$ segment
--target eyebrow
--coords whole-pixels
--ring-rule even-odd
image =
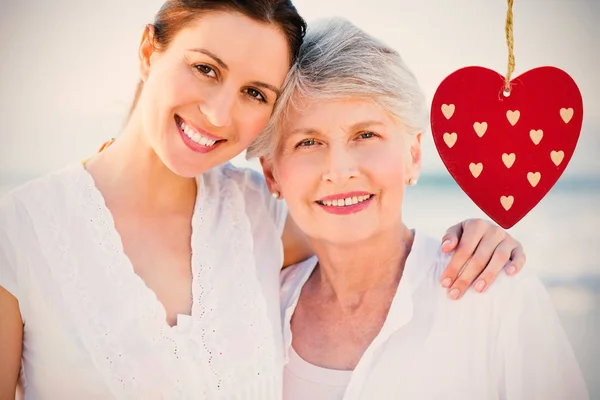
[[[222,68],[228,71],[230,70],[226,63],[221,60],[218,56],[208,50],[201,48],[195,48],[190,51],[201,53],[206,55],[210,57]],[[276,94],[276,98],[280,96],[280,90],[274,86],[267,83],[262,82],[258,81],[253,81],[255,82],[250,82],[250,84],[258,87],[270,90]]]
[[[258,81],[250,82],[251,86],[252,85],[273,91],[276,95],[276,97],[279,97],[280,95],[280,90],[275,87],[272,85],[262,82]]]
[[[354,131],[364,129],[371,126],[383,126],[386,124],[379,120],[368,120],[366,121],[361,121],[354,124],[349,127],[349,131]],[[321,132],[319,130],[312,128],[299,128],[289,132],[288,136],[297,135],[321,135]]]
[[[319,131],[312,128],[298,128],[288,132],[286,136],[289,137],[297,135],[320,135]]]
[[[214,59],[215,62],[222,68],[229,71],[229,67],[217,56],[213,53],[208,50],[201,48],[190,49],[192,51],[204,54]]]
[[[386,124],[385,123],[379,120],[369,120],[365,121],[362,121],[355,124],[350,127],[350,130],[360,130],[366,128],[370,126],[383,126]]]

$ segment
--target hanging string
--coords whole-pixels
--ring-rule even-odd
[[[506,38],[508,49],[508,69],[507,74],[505,80],[505,90],[506,94],[510,94],[510,82],[511,76],[514,71],[515,67],[514,48],[513,25],[513,13],[512,8],[513,4],[513,0],[508,0],[508,9],[506,19]]]

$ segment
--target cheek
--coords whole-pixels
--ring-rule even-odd
[[[380,185],[386,187],[403,184],[406,173],[407,162],[406,153],[403,147],[396,144],[390,145],[382,142],[380,145],[370,147],[360,152],[358,162],[364,171],[376,179]]]
[[[206,93],[206,84],[191,71],[187,65],[173,65],[161,75],[160,89],[159,95],[162,97],[157,99],[167,109],[163,111],[172,113],[175,108],[197,105],[201,101],[203,93]]]
[[[405,169],[405,165],[401,159],[387,164],[382,163],[378,169],[377,174],[378,178],[378,182],[381,187],[383,192],[383,196],[382,200],[384,205],[390,208],[395,213],[400,211],[404,196],[406,176]]]
[[[362,153],[360,163],[363,172],[367,177],[372,189],[381,192],[381,203],[384,209],[399,211],[403,200],[406,175],[406,160],[403,150],[397,146],[383,145],[372,151]]]
[[[169,69],[160,65],[156,65],[149,77],[144,86],[144,111],[145,119],[150,119],[155,121],[162,118],[167,114],[172,114],[174,109],[180,105],[188,103],[192,101],[195,93],[197,99],[197,83],[190,79],[189,75],[173,68]]]
[[[307,201],[311,201],[317,195],[316,190],[320,181],[318,173],[314,163],[310,163],[302,157],[290,157],[283,160],[278,163],[277,174],[277,180],[282,193],[291,209]]]
[[[236,116],[234,117],[237,122],[239,141],[245,147],[249,146],[252,141],[256,138],[266,125],[270,117],[272,109],[270,107],[259,105],[242,105]],[[245,101],[244,99],[240,101]]]

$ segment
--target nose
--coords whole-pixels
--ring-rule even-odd
[[[213,91],[204,101],[199,104],[200,111],[205,115],[208,120],[213,126],[220,127],[225,127],[230,125],[232,120],[232,115],[236,97],[236,94],[224,87],[222,87],[217,90]]]
[[[334,148],[330,148],[328,155],[328,161],[322,177],[322,181],[338,184],[342,184],[349,180],[357,177],[359,172],[358,166],[355,158],[349,149],[339,146]]]

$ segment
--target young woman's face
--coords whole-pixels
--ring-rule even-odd
[[[405,185],[409,178],[416,178],[420,167],[420,135],[413,139],[405,133],[405,128],[380,107],[372,102],[359,100],[306,101],[301,113],[294,109],[289,115],[281,132],[281,142],[272,161],[263,163],[267,179],[274,190],[279,190],[286,201],[291,215],[302,230],[311,238],[339,244],[351,244],[374,236],[386,229],[401,224],[401,209]]]
[[[192,177],[231,159],[243,151],[266,125],[290,65],[289,50],[286,37],[276,26],[258,22],[240,14],[223,12],[208,12],[179,32],[167,48],[159,52],[152,47],[150,33],[146,33],[140,49],[142,75],[144,87],[138,103],[139,115],[143,129],[153,149],[169,169],[181,176]]]

